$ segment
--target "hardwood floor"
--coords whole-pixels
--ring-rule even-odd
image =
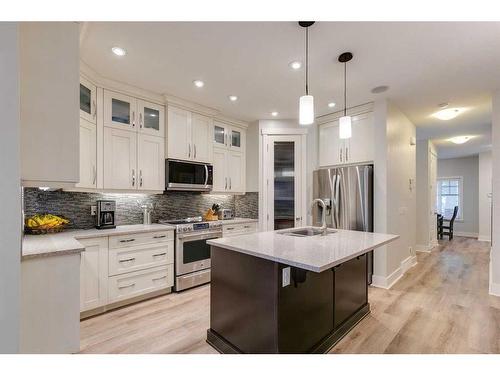
[[[370,288],[369,295],[372,312],[333,348],[332,353],[500,353],[500,298],[488,295],[489,259],[489,244],[465,237],[456,237],[450,242],[444,241],[430,253],[418,253],[418,264],[407,272],[390,290]],[[81,353],[217,353],[205,342],[206,330],[209,325],[209,286],[203,286],[183,293],[164,296],[113,311],[81,322]]]

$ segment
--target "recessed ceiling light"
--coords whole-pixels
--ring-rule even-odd
[[[231,95],[227,97],[229,98],[228,99],[233,102],[238,100],[238,97],[235,95]]]
[[[389,86],[383,85],[375,87],[371,90],[372,93],[377,94],[385,92],[389,89]]]
[[[294,61],[290,63],[289,64],[290,68],[294,69],[292,70],[297,70],[301,68],[302,64],[300,61]]]
[[[116,46],[115,47],[111,47],[113,48],[111,49],[114,54],[118,56],[125,56],[126,54],[126,50],[120,47]]]
[[[432,116],[441,120],[450,120],[456,117],[460,114],[466,109],[463,108],[446,108],[432,114]]]
[[[196,87],[201,88],[204,86],[204,82],[201,80],[194,80],[193,83]]]
[[[331,108],[335,107],[336,105],[336,103],[334,102],[330,102],[329,104],[328,102],[328,107]]]
[[[456,136],[458,137],[454,137],[447,140],[450,141],[456,144],[461,144],[465,143],[473,137],[471,136]]]
[[[275,111],[273,111],[272,113],[271,111],[271,116],[276,117],[277,117],[279,113]]]

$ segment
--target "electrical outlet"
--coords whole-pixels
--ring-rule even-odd
[[[93,205],[91,207],[91,216],[95,216],[96,214],[97,206]]]
[[[286,287],[286,286],[290,285],[290,278],[291,268],[289,267],[287,267],[282,270],[282,287]]]

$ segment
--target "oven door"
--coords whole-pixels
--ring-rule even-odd
[[[222,237],[222,232],[211,232],[213,233],[184,234],[178,235],[176,247],[176,275],[180,275],[204,269],[208,269],[211,265],[210,254],[210,246],[205,242],[209,239],[219,238]]]
[[[213,178],[213,166],[208,164],[181,161],[167,159],[165,166],[166,186],[166,190],[181,191],[208,191],[212,190]]]

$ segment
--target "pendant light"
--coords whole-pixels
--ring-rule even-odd
[[[344,52],[339,56],[338,61],[344,64],[344,116],[339,119],[339,139],[348,139],[352,137],[351,123],[352,121],[351,116],[347,116],[346,111],[347,106],[346,83],[346,68],[347,62],[349,62],[353,57],[352,53],[348,52]]]
[[[305,54],[305,95],[301,96],[299,100],[299,125],[311,125],[314,121],[314,99],[312,95],[309,95],[308,84],[308,42],[309,44],[308,29],[309,27],[314,24],[314,21],[300,21],[299,24],[301,27],[305,28],[306,33]]]

